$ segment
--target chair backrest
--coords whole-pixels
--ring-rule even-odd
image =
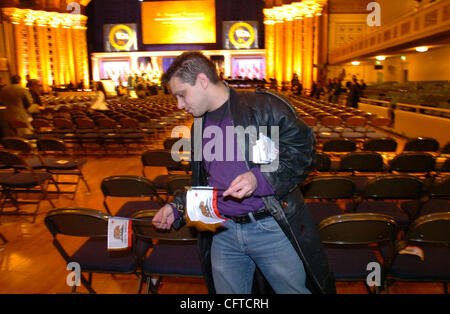
[[[321,125],[326,126],[337,126],[341,125],[343,120],[340,117],[336,116],[326,115],[328,116],[324,116],[320,121]]]
[[[5,137],[2,139],[2,143],[5,148],[9,150],[19,151],[23,153],[28,154],[32,152],[33,148],[30,142],[27,140],[21,137]]]
[[[301,187],[304,198],[311,199],[318,199],[322,198],[324,199],[347,198],[351,198],[355,190],[355,183],[349,178],[341,176],[315,176]]]
[[[45,224],[54,237],[58,234],[83,237],[107,237],[108,219],[108,215],[101,211],[87,208],[72,208],[68,207],[66,208],[60,208],[49,211],[44,220]]]
[[[425,243],[431,243],[450,244],[450,212],[439,212],[422,216],[417,219],[410,225],[406,238],[409,242],[410,241]]]
[[[101,128],[115,129],[118,125],[117,121],[107,117],[101,117],[96,119],[96,124]]]
[[[341,158],[339,165],[339,171],[348,171],[352,172],[356,171],[361,172],[381,172],[383,169],[383,158],[379,153],[375,152],[351,152]]]
[[[436,179],[433,183],[430,189],[430,196],[433,198],[450,199],[450,176],[447,176]]]
[[[52,126],[51,122],[45,119],[39,118],[37,118],[32,120],[31,124],[35,130],[40,131],[44,128],[52,128]]]
[[[442,148],[441,153],[442,154],[450,154],[450,142],[448,143]]]
[[[55,118],[53,122],[56,129],[63,129],[74,130],[75,128],[75,124],[70,120],[66,118]]]
[[[406,151],[412,151],[431,152],[435,152],[439,150],[439,143],[436,139],[432,138],[419,137],[419,138],[412,139],[408,141],[405,145],[403,150]]]
[[[314,116],[308,115],[306,116],[302,116],[301,118],[305,123],[306,124],[311,127],[312,126],[318,125],[317,124],[318,120]]]
[[[371,124],[378,127],[383,127],[385,126],[390,127],[392,123],[392,120],[388,118],[382,117],[376,117],[372,119],[371,120]]]
[[[63,140],[56,138],[48,137],[44,137],[46,138],[40,138],[36,140],[38,151],[45,152],[67,152],[68,150],[66,145]]]
[[[345,125],[349,127],[356,127],[360,126],[362,127],[366,125],[367,121],[368,120],[364,117],[358,116],[350,116],[352,117],[348,117],[345,121]]]
[[[313,162],[313,169],[319,171],[327,172],[330,171],[331,164],[331,160],[330,156],[324,153],[318,152],[316,152]]]
[[[394,139],[390,138],[374,138],[376,139],[371,139],[363,143],[363,150],[366,151],[389,152],[396,152],[397,147],[397,143]]]
[[[145,211],[140,211],[133,215],[133,219],[135,219],[132,224],[134,233],[135,233],[136,237],[149,240],[152,239],[172,241],[197,241],[197,231],[193,228],[186,225],[177,230],[173,228],[168,231],[164,231],[156,229],[152,224],[152,220],[157,211],[151,210],[143,210]]]
[[[120,124],[125,128],[137,129],[139,128],[139,124],[138,120],[129,117],[125,117],[120,119]]]
[[[363,197],[379,199],[417,199],[421,197],[424,189],[422,180],[416,177],[408,175],[383,175],[385,176],[380,176],[373,179],[368,182],[362,194]]]
[[[149,166],[150,167],[156,167],[177,168],[181,168],[181,163],[176,161],[172,158],[170,150],[149,150],[141,153],[141,159],[143,167]]]
[[[112,176],[104,178],[101,183],[101,189],[104,196],[123,197],[158,197],[157,192],[153,182],[146,178],[140,176],[128,175],[121,175],[119,176]]]
[[[390,165],[390,171],[405,172],[413,173],[428,172],[435,170],[436,160],[433,156],[428,153],[422,152],[405,152],[397,155],[391,160]]]
[[[20,155],[13,152],[2,149],[0,149],[0,166],[1,164],[3,168],[21,168],[25,167],[26,168],[28,167],[26,162]]]
[[[450,172],[450,158],[447,158],[443,164],[440,170],[440,172]]]
[[[321,221],[318,227],[319,235],[323,244],[344,244],[348,245],[380,243],[386,241],[392,241],[398,228],[398,225],[392,217],[386,215],[369,213],[353,213],[329,217]]]
[[[350,140],[346,139],[334,139],[328,141],[323,144],[322,151],[327,152],[352,152],[356,150],[356,143]]]
[[[82,129],[92,129],[96,127],[96,126],[93,120],[87,117],[78,117],[80,118],[76,118],[75,121],[77,128]]]
[[[192,176],[188,175],[179,175],[169,179],[167,185],[169,195],[177,196],[182,193],[185,192],[185,187],[187,186],[191,186],[192,184]]]

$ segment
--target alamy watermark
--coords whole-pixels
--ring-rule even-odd
[[[379,3],[377,2],[369,2],[366,8],[367,11],[372,11],[367,17],[367,25],[371,27],[376,26],[381,26],[381,7]]]
[[[245,157],[246,147],[249,147],[249,160],[254,163],[260,165],[261,172],[272,172],[277,170],[279,165],[279,126],[249,126],[245,128],[242,126],[229,126],[225,127],[225,133],[221,127],[212,125],[206,127],[202,130],[201,123],[194,122],[194,151],[192,155],[193,161],[245,161]],[[172,129],[171,138],[177,138],[181,133],[183,137],[174,143],[171,148],[171,155],[174,161],[181,161],[180,151],[191,152],[190,129],[186,126],[177,126]],[[203,138],[209,139],[203,146]],[[240,153],[235,154],[235,146]],[[248,141],[248,146],[245,145]]]
[[[377,262],[370,262],[369,264],[368,262],[366,269],[368,271],[372,271],[367,275],[366,280],[366,282],[369,287],[374,287],[372,286],[380,287],[381,285],[381,267],[379,263]]]
[[[79,286],[82,284],[80,283],[81,277],[81,267],[79,263],[75,262],[70,262],[69,264],[68,262],[66,269],[70,271],[72,271],[67,275],[66,280],[66,284],[70,287]]]
[[[66,9],[69,13],[69,14],[79,16],[81,15],[81,6],[79,3],[75,2],[71,2],[67,4]],[[71,21],[71,26],[77,26],[77,27],[81,26],[81,23],[79,18],[73,18]]]

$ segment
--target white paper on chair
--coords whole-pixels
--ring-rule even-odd
[[[124,218],[110,217],[108,220],[107,248],[109,250],[120,250],[127,249],[131,248],[132,232],[131,224],[131,220]]]
[[[187,215],[191,221],[198,221],[202,222],[206,224],[214,224],[223,222],[228,220],[225,218],[221,217],[218,211],[217,206],[217,190],[213,187],[197,186],[199,187],[192,187],[187,191],[186,200]]]

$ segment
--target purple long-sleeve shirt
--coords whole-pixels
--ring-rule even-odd
[[[230,185],[233,180],[238,176],[249,171],[242,155],[237,145],[237,136],[235,132],[227,131],[227,127],[232,128],[233,124],[228,109],[227,102],[215,111],[207,113],[205,121],[203,136],[203,157],[206,171],[208,172],[208,185],[219,189],[217,200],[217,207],[221,215],[236,216],[258,210],[264,207],[263,196],[273,195],[274,191],[260,171],[258,166],[249,170],[255,175],[258,184],[256,189],[250,197],[238,200],[227,197],[224,199],[221,195]],[[174,209],[175,218],[178,219],[178,213]],[[227,151],[227,147],[234,150],[233,152]],[[227,144],[227,141],[234,141]],[[222,146],[222,151],[219,150]]]

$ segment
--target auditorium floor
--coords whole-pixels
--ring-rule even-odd
[[[51,236],[43,222],[45,215],[51,208],[49,202],[43,201],[35,223],[30,223],[30,217],[22,216],[0,216],[0,232],[6,237],[9,242],[5,244],[0,244],[0,294],[37,294],[68,293],[72,290],[66,285],[66,279],[69,273],[63,260],[53,245]],[[103,210],[103,197],[100,187],[100,183],[103,178],[113,175],[140,175],[142,171],[140,157],[136,155],[116,157],[87,157],[88,161],[83,170],[91,189],[91,194],[87,194],[85,185],[81,182],[74,201],[67,195],[51,197],[57,207],[82,207]],[[98,293],[111,294],[132,294],[137,292],[138,284],[138,278],[134,275],[121,275],[93,274],[93,287]],[[200,279],[174,278],[165,278],[159,292],[163,294],[181,294],[185,293],[200,294],[207,293],[204,281]],[[439,294],[443,293],[442,285],[434,283],[404,283],[396,282],[390,288],[390,294]],[[362,283],[338,282],[337,287],[338,294],[367,294],[366,289]],[[82,242],[73,240],[67,243],[73,250]],[[113,213],[120,207],[121,203],[117,201],[112,209]],[[79,287],[77,291],[88,292],[84,287]],[[162,172],[155,171],[150,178],[157,175]]]

